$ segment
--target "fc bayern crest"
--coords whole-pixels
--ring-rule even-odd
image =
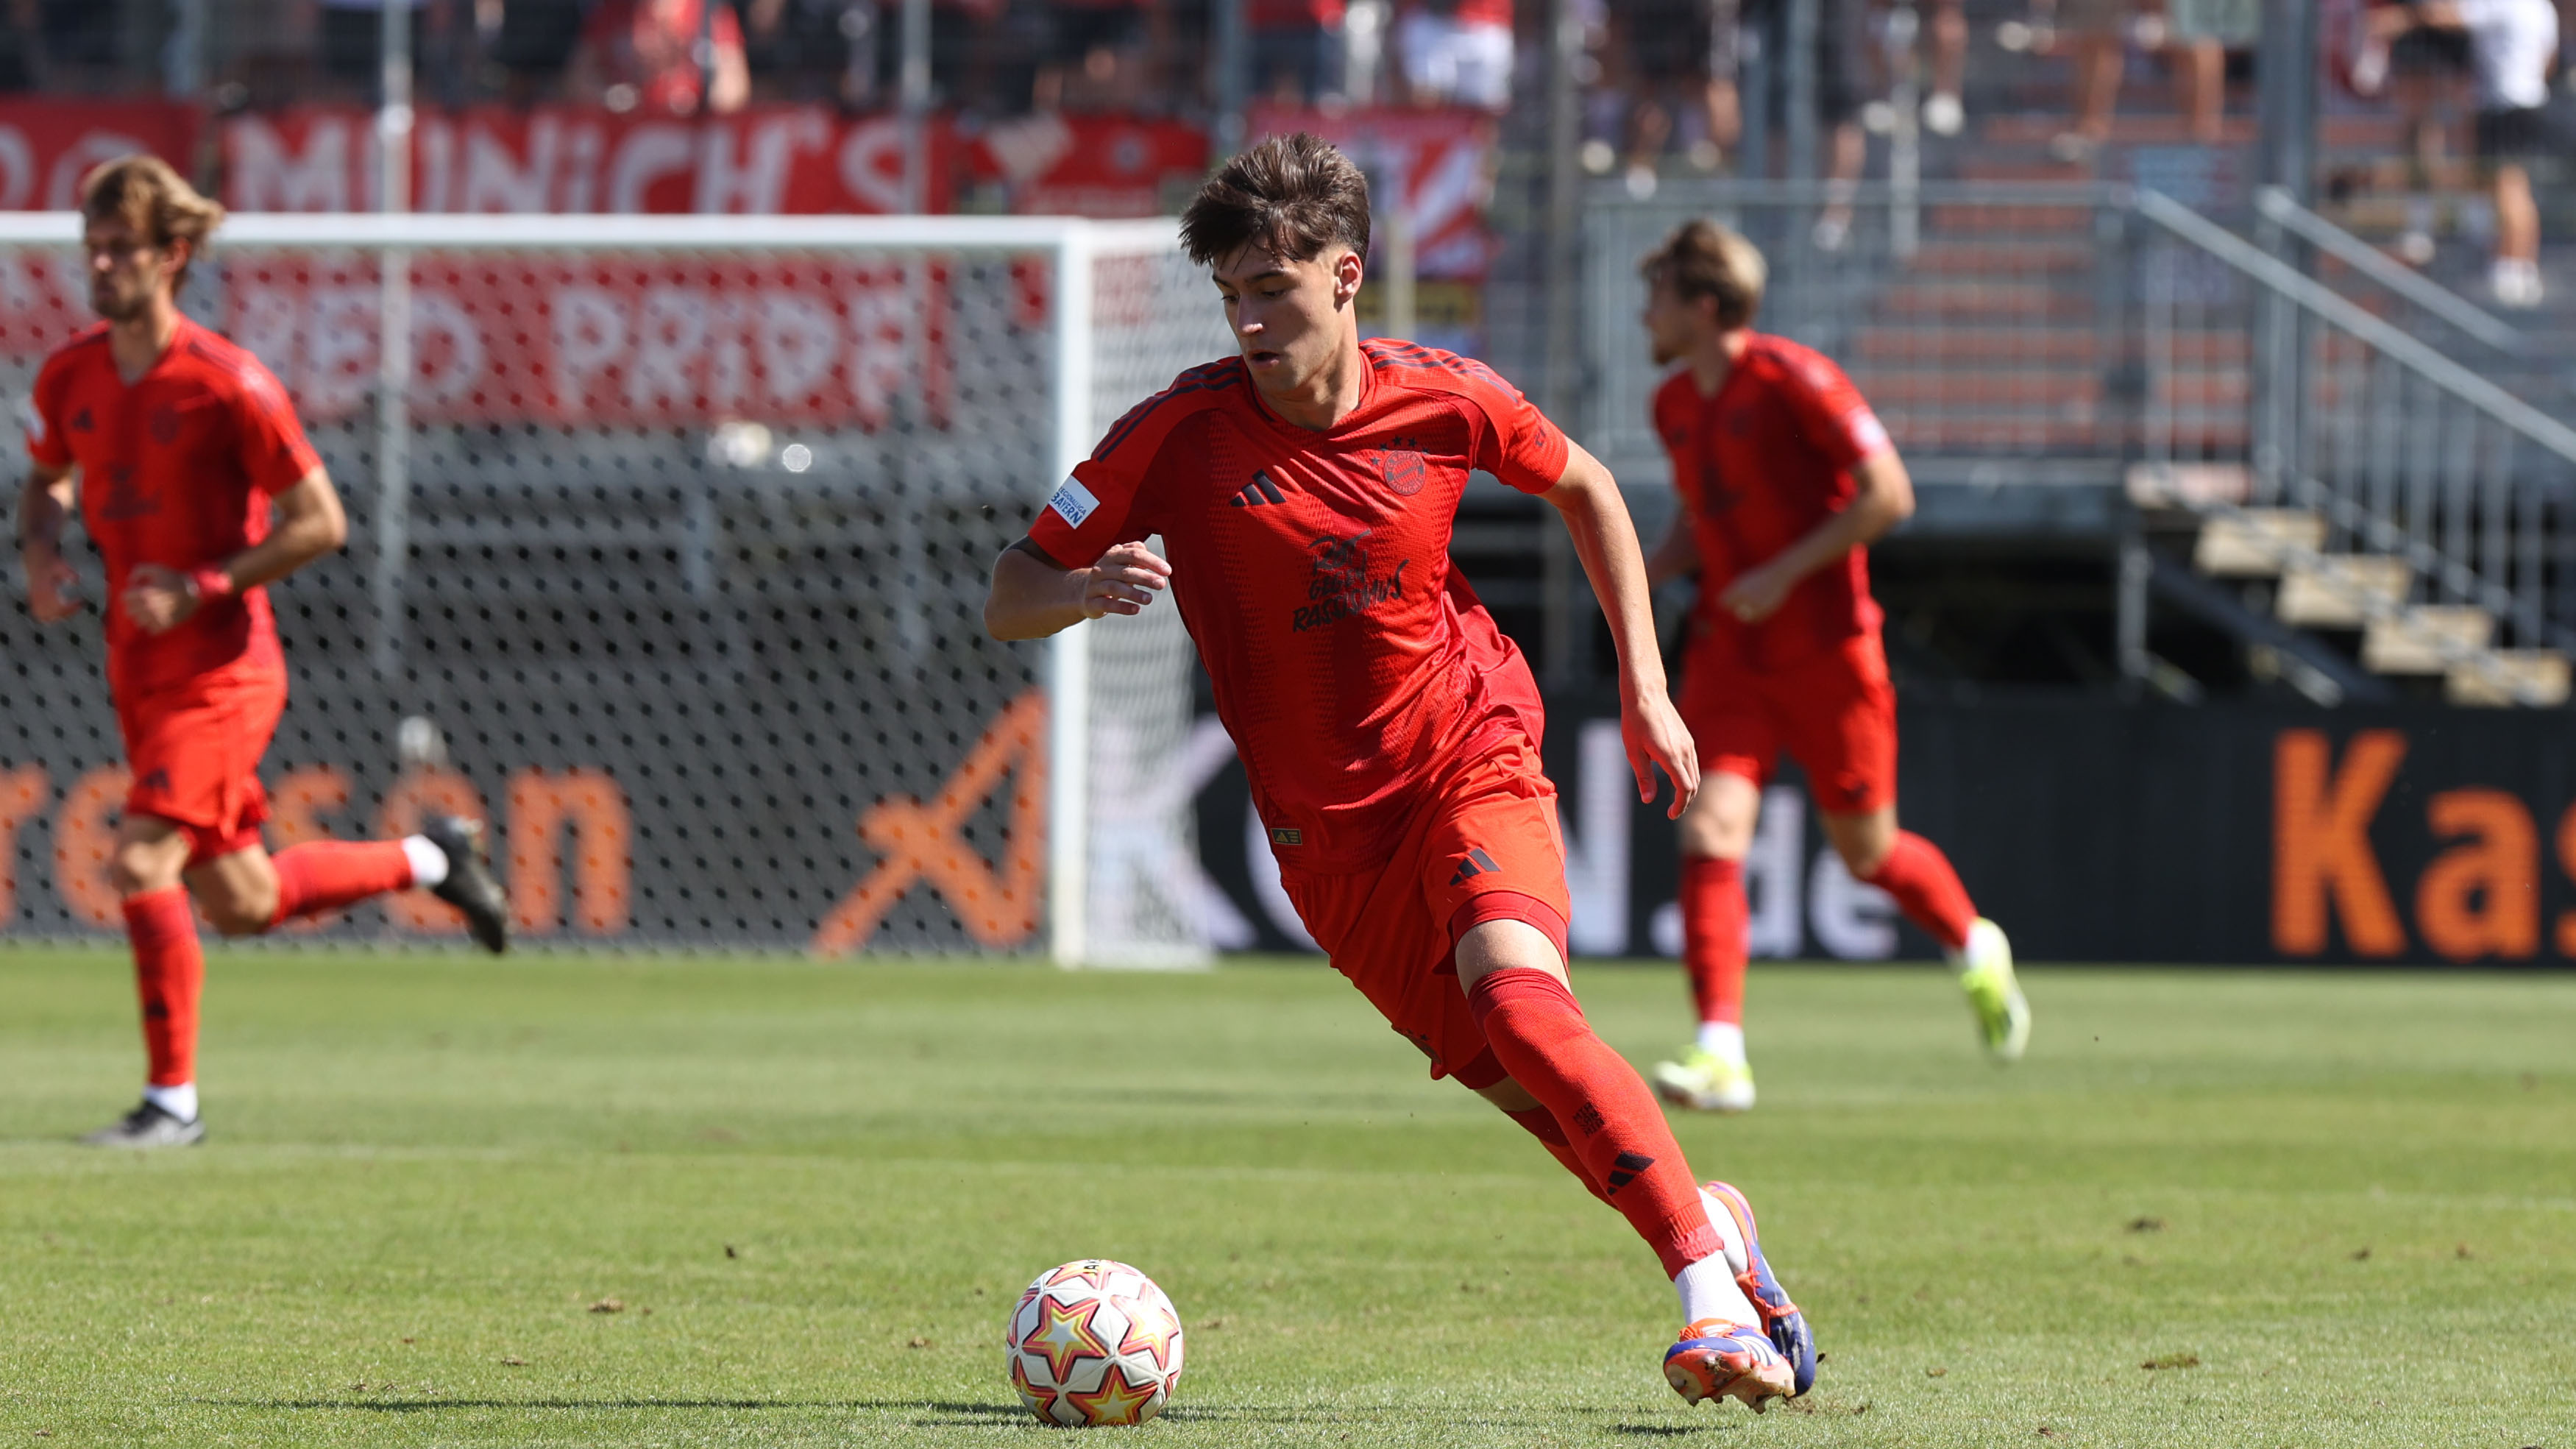
[[[1398,495],[1410,497],[1421,492],[1427,477],[1427,467],[1424,454],[1417,450],[1386,450],[1382,455],[1385,481],[1389,489]]]

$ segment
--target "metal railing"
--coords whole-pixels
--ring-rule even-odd
[[[2571,485],[2576,485],[2576,432],[2482,376],[2186,207],[2148,191],[2133,200],[2134,212],[2155,234],[2143,255],[2141,330],[2155,407],[2141,439],[2149,465],[2240,461],[2247,467],[2247,492],[2229,502],[2314,510],[2327,520],[2327,553],[2360,552],[2400,557],[2415,573],[2407,601],[2486,608],[2519,646],[2576,648],[2556,554],[2570,530]],[[2184,409],[2198,377],[2204,418],[2234,409],[2232,374],[2209,368],[2207,352],[2186,339],[2218,339],[2249,321],[2244,340],[2244,446],[2214,425],[2192,426]]]
[[[1841,248],[1818,248],[1814,224],[1837,199],[1819,184],[1713,182],[1642,203],[1602,197],[1586,210],[1586,443],[1639,479],[1665,473],[1646,410],[1660,375],[1645,352],[1636,260],[1687,217],[1713,215],[1758,242],[1773,268],[1760,326],[1818,348],[1850,371],[1920,476],[2027,482],[2118,481],[2140,471],[2171,502],[2212,512],[2249,507],[2313,508],[2328,521],[2325,553],[2367,552],[2401,557],[2414,572],[2404,603],[2468,604],[2491,611],[2510,645],[2576,648],[2576,569],[2565,556],[2576,535],[2576,431],[2439,349],[2191,209],[2153,192],[2117,187],[1930,184],[1902,193],[1881,185],[1854,193]],[[2408,293],[2413,305],[2444,308],[2451,326],[2510,332],[2462,302]],[[1896,245],[1906,209],[1920,207],[1920,244],[1909,257]]]

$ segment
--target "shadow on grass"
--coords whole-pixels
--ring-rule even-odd
[[[943,1415],[956,1422],[979,1422],[1028,1416],[1028,1411],[1017,1406],[934,1401],[640,1398],[390,1399],[337,1398],[291,1399],[204,1399],[194,1401],[217,1407],[293,1411],[353,1411],[392,1414],[466,1410],[810,1410],[931,1412]]]
[[[456,1399],[346,1398],[292,1399],[202,1399],[194,1401],[216,1407],[281,1411],[345,1411],[391,1415],[465,1411],[627,1411],[635,1410],[826,1411],[914,1414],[916,1427],[948,1427],[1023,1422],[1039,1427],[1034,1417],[1020,1405],[928,1400],[875,1400],[603,1397],[599,1398]],[[1160,1417],[1178,1423],[1308,1426],[1366,1424],[1380,1416],[1366,1409],[1175,1405]],[[1486,1414],[1448,1421],[1456,1428],[1508,1429],[1563,1425],[1566,1415],[1523,1417]],[[1612,1434],[1661,1437],[1692,1435],[1724,1427],[1618,1423],[1601,1426]]]

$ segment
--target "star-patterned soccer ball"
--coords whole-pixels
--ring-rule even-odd
[[[1119,1262],[1094,1259],[1066,1263],[1039,1275],[1021,1296],[1005,1331],[1008,1377],[1024,1403],[1045,1423],[1070,1427],[1141,1424],[1163,1411],[1183,1369],[1183,1329],[1177,1314],[1165,1293],[1137,1269]]]

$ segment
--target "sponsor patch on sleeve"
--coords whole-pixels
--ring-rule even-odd
[[[1848,433],[1856,453],[1865,459],[1893,446],[1888,432],[1872,411],[1864,407],[1849,415],[1847,422]]]
[[[1048,506],[1069,527],[1078,529],[1099,506],[1099,501],[1078,479],[1068,476],[1050,498]]]

